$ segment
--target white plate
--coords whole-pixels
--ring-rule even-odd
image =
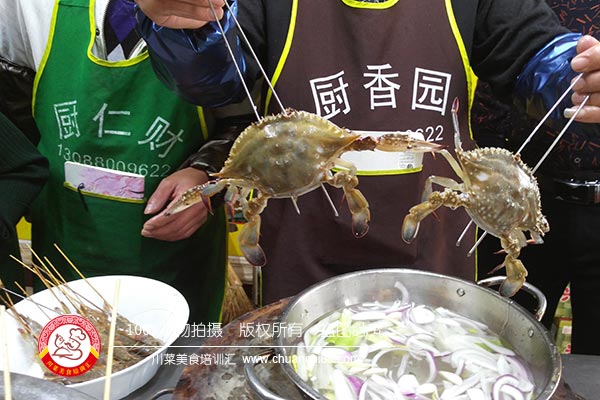
[[[152,355],[129,367],[112,374],[110,399],[121,399],[145,384],[154,376],[160,366],[161,355],[179,336],[185,328],[189,315],[189,306],[184,297],[174,288],[162,282],[142,277],[122,275],[118,276],[105,276],[88,278],[87,281],[110,303],[113,299],[116,281],[120,279],[120,288],[117,312],[127,318],[163,343]],[[11,317],[6,320],[9,357],[9,367],[12,372],[43,378],[43,367],[33,359],[39,358],[36,345],[26,342],[18,332],[19,324]],[[26,300],[22,300],[14,306],[20,313],[26,315],[39,323],[42,327],[52,318],[58,316]],[[67,386],[101,400],[104,395],[105,377]],[[102,305],[100,298],[84,280],[78,280],[67,283],[71,289],[81,294],[95,304]],[[33,294],[30,299],[38,303],[54,309],[59,303],[49,289]],[[102,343],[102,352],[109,343]],[[0,353],[0,361],[3,365],[2,353]],[[54,293],[58,293],[57,289],[53,289]]]

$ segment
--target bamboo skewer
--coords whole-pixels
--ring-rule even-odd
[[[106,305],[107,304],[109,303],[104,298],[93,285],[89,284],[89,282],[87,279],[74,264],[69,258],[60,248],[57,244],[54,244],[55,247],[65,259],[67,262],[73,269],[90,287],[103,301]]]
[[[33,267],[26,264],[14,256],[10,255],[11,258],[19,263],[26,269],[30,271],[39,278],[47,289],[53,288],[52,281],[47,278],[43,273],[43,268],[33,265]],[[64,312],[67,313],[69,312],[65,304],[61,301],[53,290],[49,290],[52,295],[60,305]],[[32,254],[35,258],[38,255],[31,249]],[[38,257],[38,261],[43,265],[43,262]]]
[[[2,351],[4,375],[4,400],[12,400],[11,381],[9,364],[8,355],[8,342],[6,332],[6,315],[4,306],[0,306],[0,327],[1,335]]]
[[[104,400],[110,400],[110,391],[112,368],[115,336],[117,316],[117,305],[119,297],[120,285],[120,279],[117,279],[115,283],[115,289],[113,301],[112,306],[112,310],[110,327],[109,334],[109,340],[107,352],[106,370],[105,377]]]
[[[117,308],[121,283],[119,277],[114,281],[116,285],[112,305],[104,297],[78,270],[76,271],[82,278],[84,285],[91,287],[101,300],[91,301],[76,290],[65,279],[47,257],[40,258],[30,247],[31,254],[37,262],[29,266],[13,256],[13,259],[40,279],[53,299],[60,304],[56,309],[46,308],[52,312],[61,314],[61,307],[64,313],[75,313],[85,316],[89,314],[92,323],[102,323],[106,336],[102,341],[106,340],[107,346],[102,353],[106,356],[106,362],[96,372],[101,374],[104,370],[105,385],[104,390],[104,399],[110,399],[112,372],[117,372],[132,365],[147,356],[142,353],[137,352],[129,354],[126,350],[121,351],[120,347],[136,347],[140,343],[142,348],[162,346],[159,340],[149,335],[144,334],[142,338],[131,337],[116,327],[122,320],[126,323],[131,323],[125,318],[118,315]],[[15,283],[23,293],[22,295],[5,288],[0,279],[0,303],[6,304],[7,311],[14,316],[21,327],[28,335],[37,341],[37,333],[33,332],[29,324],[36,321],[29,321],[29,317],[21,315],[12,308],[15,304],[7,293],[9,293],[34,303],[43,313],[47,317],[51,319],[42,308],[47,306],[39,304],[29,298],[29,294],[16,281]],[[135,346],[121,346],[121,336],[134,341]],[[76,268],[59,249],[59,250],[75,270]],[[0,357],[2,353],[2,344],[0,340]],[[99,302],[104,302],[103,307],[100,306]],[[100,311],[99,315],[96,310]]]

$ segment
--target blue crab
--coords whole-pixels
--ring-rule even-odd
[[[266,258],[259,244],[260,226],[260,215],[270,198],[290,198],[295,202],[298,197],[319,187],[324,183],[343,189],[352,217],[354,236],[361,237],[367,233],[370,216],[368,202],[356,187],[358,183],[355,165],[339,158],[343,152],[368,150],[430,152],[440,149],[440,145],[417,139],[402,133],[388,133],[376,138],[359,134],[339,127],[333,123],[309,112],[288,109],[279,114],[268,116],[246,128],[236,140],[223,167],[218,173],[212,174],[216,179],[188,190],[168,209],[165,215],[173,214],[214,195],[227,187],[226,201],[238,200],[246,220],[238,236],[241,251],[251,264],[262,267],[266,262]],[[254,194],[251,199],[247,198],[254,189]],[[333,168],[337,169],[336,173],[331,172]]]
[[[549,231],[549,224],[541,210],[540,194],[536,179],[531,170],[518,156],[503,148],[479,148],[467,151],[463,150],[461,145],[458,122],[458,100],[454,99],[452,110],[456,159],[445,149],[438,150],[449,163],[462,182],[447,177],[431,176],[426,180],[421,203],[410,209],[403,222],[402,237],[406,243],[411,243],[417,235],[420,221],[440,207],[445,206],[453,209],[463,207],[475,223],[482,229],[500,239],[502,249],[507,253],[503,263],[495,268],[505,267],[507,277],[500,286],[500,293],[505,296],[513,296],[522,286],[527,275],[527,270],[518,258],[521,249],[528,244],[524,232],[529,231],[532,241],[537,244],[543,243],[542,236]],[[431,186],[435,183],[445,188],[442,192],[434,191]]]

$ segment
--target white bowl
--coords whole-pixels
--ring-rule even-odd
[[[87,278],[89,284],[82,280],[73,281],[68,283],[70,289],[76,291],[95,304],[102,305],[100,298],[90,287],[89,283],[110,303],[113,299],[116,281],[120,279],[120,288],[117,308],[117,312],[131,321],[162,342],[164,346],[157,348],[154,353],[135,364],[111,375],[110,399],[121,399],[145,384],[155,375],[161,364],[161,355],[179,336],[185,328],[189,315],[189,306],[182,294],[172,287],[159,281],[143,277],[120,275]],[[20,325],[12,318],[6,317],[6,333],[8,346],[10,371],[40,378],[44,376],[43,366],[33,359],[38,357],[37,348],[23,339],[17,329]],[[36,321],[43,327],[50,320],[58,315],[39,307],[29,300],[22,300],[14,306],[19,313],[26,315]],[[103,377],[67,386],[98,399],[103,399],[104,393],[105,378]],[[58,306],[58,302],[49,289],[31,295],[30,299],[39,304],[52,308]],[[103,351],[109,343],[101,343]],[[62,297],[57,290],[53,289],[54,293]],[[0,351],[0,362],[4,362]]]

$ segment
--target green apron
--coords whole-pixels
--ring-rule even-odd
[[[55,8],[48,46],[36,77],[33,106],[35,119],[42,134],[38,149],[50,160],[50,180],[34,205],[32,213],[32,245],[38,255],[47,257],[69,280],[78,278],[54,246],[55,242],[81,271],[86,276],[121,274],[144,276],[160,280],[177,288],[186,298],[190,306],[192,322],[202,323],[219,320],[223,301],[226,267],[226,228],[225,213],[220,211],[213,216],[189,239],[169,242],[141,237],[142,226],[150,217],[143,214],[146,201],[162,179],[174,172],[188,156],[199,148],[206,139],[206,125],[202,110],[177,98],[156,77],[146,52],[130,60],[114,62],[98,59],[91,52],[95,34],[94,0],[59,0]],[[67,161],[144,175],[144,198],[136,200],[87,192],[65,182],[65,165]]]

